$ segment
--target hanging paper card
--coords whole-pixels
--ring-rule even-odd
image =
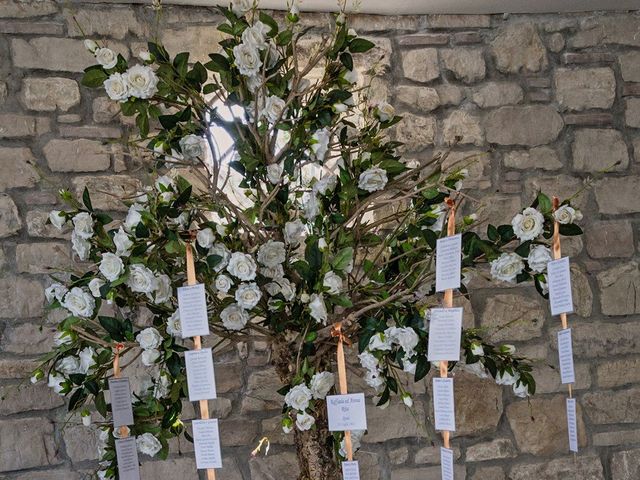
[[[365,398],[363,393],[358,393],[354,394],[338,395],[326,396],[328,415],[329,431],[339,431],[366,430],[367,426],[365,404]]]
[[[428,353],[428,361],[460,361],[460,356],[461,328],[462,324],[463,308],[435,308],[431,310],[429,326]]]
[[[455,417],[454,402],[453,379],[449,378],[433,378],[433,396],[434,408],[435,426],[436,430],[447,431],[455,431]]]
[[[358,461],[342,461],[342,466],[343,480],[360,480],[359,470],[359,466]]]
[[[436,253],[436,292],[440,292],[449,289],[455,289],[460,287],[461,265],[461,233],[443,238],[437,240]]]
[[[454,454],[453,450],[447,448],[441,447],[440,451],[441,455],[441,476],[442,480],[454,480]]]
[[[216,390],[212,352],[211,348],[204,348],[206,349],[187,351],[185,353],[185,359],[189,397],[189,401],[195,401],[212,399],[216,398]]]
[[[218,423],[218,419],[208,419],[206,420],[193,420],[192,424],[193,428],[193,433],[196,461],[196,465],[198,469],[222,468]]]
[[[115,445],[118,467],[119,480],[140,480],[138,455],[136,441],[136,437],[127,437],[115,440]]]
[[[567,420],[568,424],[569,450],[574,452],[578,452],[577,424],[576,413],[576,401],[574,398],[566,399]]]
[[[564,313],[573,313],[573,305],[571,285],[571,278],[569,260],[568,256],[560,259],[548,262],[547,267],[548,276],[549,294],[552,315],[558,315]]]
[[[575,383],[575,378],[574,363],[572,349],[572,336],[571,329],[559,330],[557,334],[559,357],[559,361],[561,380],[561,384],[568,384]]]
[[[178,299],[182,337],[184,338],[209,335],[209,330],[206,301],[204,285],[202,283],[178,288]]]
[[[119,427],[133,424],[134,420],[132,408],[132,403],[129,379],[127,378],[111,378],[109,381],[110,400],[112,408],[113,423],[114,427]]]

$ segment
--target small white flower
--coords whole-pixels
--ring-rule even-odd
[[[403,371],[410,374],[415,374],[416,368],[417,368],[417,364],[413,362],[411,362],[407,356],[404,356],[402,362],[403,360]]]
[[[314,374],[310,381],[310,389],[312,393],[313,398],[321,400],[325,398],[328,393],[335,383],[335,377],[333,373],[325,371],[326,372],[318,372]]]
[[[79,259],[83,261],[88,259],[91,249],[91,243],[87,240],[81,237],[74,231],[73,231],[71,235],[71,239],[73,251],[77,254]]]
[[[84,41],[84,45],[86,49],[92,53],[93,53],[99,48],[98,44],[94,41],[90,39],[85,39]]]
[[[91,416],[87,411],[85,416],[84,412],[85,413],[84,411],[83,414],[81,416],[83,426],[87,427],[91,426],[92,422]]]
[[[199,230],[196,237],[197,242],[202,248],[208,249],[212,246],[215,239],[215,234],[211,228],[204,228],[206,229]]]
[[[339,113],[343,113],[347,111],[348,110],[348,106],[346,104],[342,103],[336,103],[332,105],[332,106],[335,112]]]
[[[499,385],[509,386],[514,384],[517,380],[517,376],[512,375],[506,371],[502,372],[500,372],[496,375],[495,380],[496,384]]]
[[[387,122],[393,119],[395,115],[395,110],[393,106],[385,101],[378,103],[375,110],[377,116],[381,122]]]
[[[484,350],[481,344],[474,341],[471,345],[471,353],[476,356],[484,356]]]
[[[118,231],[114,234],[113,239],[114,244],[116,247],[116,255],[123,257],[129,256],[131,254],[131,250],[130,250],[133,245],[133,243],[129,236],[121,226]]]
[[[338,295],[342,290],[343,285],[343,281],[341,277],[334,272],[330,271],[324,275],[323,282],[323,287],[328,288],[328,293],[332,295]]]
[[[156,329],[152,327],[148,327],[139,332],[135,339],[139,343],[141,348],[145,350],[156,349],[162,344],[163,339],[160,333]]]
[[[227,266],[227,272],[243,281],[255,280],[257,267],[253,258],[248,254],[237,252],[233,252]]]
[[[361,364],[365,369],[373,371],[377,371],[379,363],[377,358],[373,354],[366,350],[358,355]]]
[[[371,351],[379,350],[377,351],[391,351],[392,347],[391,339],[387,337],[384,333],[378,332],[372,336],[367,347]]]
[[[511,354],[515,353],[516,349],[517,348],[513,345],[509,344],[504,344],[500,346],[500,351],[504,353]]]
[[[118,279],[124,271],[124,265],[121,259],[116,255],[112,253],[104,253],[101,261],[99,265],[99,270],[106,279],[112,282]]]
[[[179,143],[182,154],[185,159],[188,160],[204,159],[205,153],[205,142],[204,138],[196,135],[190,134],[180,139]]]
[[[330,137],[330,133],[327,128],[323,128],[313,133],[312,137],[311,148],[317,160],[321,162],[323,161],[325,157],[328,150],[329,143]]]
[[[51,303],[55,300],[61,302],[68,291],[67,287],[59,283],[54,283],[45,289],[45,295],[47,302]]]
[[[142,217],[140,212],[144,210],[144,206],[137,203],[134,203],[129,209],[126,217],[124,221],[124,229],[129,232],[134,231],[138,224],[142,221]]]
[[[299,15],[300,12],[299,7],[298,0],[294,0],[291,5],[289,12],[293,15]]]
[[[54,345],[57,346],[69,345],[73,343],[74,338],[72,333],[67,331],[61,331],[63,332],[58,332],[54,337]]]
[[[391,327],[384,331],[384,335],[388,340],[389,342],[397,344],[401,346],[407,355],[412,354],[419,341],[419,337],[413,328],[409,327]]]
[[[313,221],[320,213],[320,203],[317,196],[312,192],[305,192],[303,195],[303,213],[305,218],[309,221]]]
[[[559,207],[553,214],[555,220],[562,224],[571,224],[577,221],[580,221],[583,217],[582,213],[569,205],[566,204]]]
[[[112,50],[108,48],[98,48],[93,52],[97,61],[104,69],[111,69],[115,67],[118,61],[117,54]]]
[[[150,66],[137,65],[128,69],[125,74],[129,92],[130,95],[141,99],[147,99],[152,97],[157,91],[158,78]]]
[[[519,383],[517,382],[513,384],[513,392],[517,397],[524,398],[528,397],[529,395],[528,387],[523,383]]]
[[[63,307],[70,311],[74,315],[79,317],[88,318],[92,317],[95,306],[95,301],[92,295],[79,287],[73,287],[66,295],[61,303]]]
[[[52,388],[57,394],[62,394],[62,390],[63,390],[65,386],[64,384],[66,380],[64,376],[58,375],[55,373],[50,373],[48,377],[48,387]]]
[[[263,50],[267,47],[266,36],[270,30],[268,26],[260,21],[256,21],[252,26],[245,29],[242,34],[241,38],[242,42],[254,48],[259,50]]]
[[[65,375],[80,373],[80,359],[74,356],[65,357],[56,363],[55,368],[57,371]]]
[[[358,82],[359,78],[359,75],[357,71],[353,70],[345,70],[345,72],[343,76],[344,80],[350,83],[350,84],[354,84]]]
[[[491,262],[491,274],[494,279],[511,283],[515,282],[516,278],[524,269],[524,263],[519,255],[515,253],[503,253],[501,256]]]
[[[361,189],[371,192],[379,191],[384,189],[388,181],[387,173],[385,170],[378,167],[372,167],[361,173],[359,177],[358,186]]]
[[[111,100],[118,101],[122,103],[127,101],[130,96],[129,88],[126,77],[119,73],[113,73],[104,81],[103,85],[108,96]]]
[[[142,50],[137,53],[138,58],[144,62],[150,62],[152,61],[152,57],[151,53],[147,50]]]
[[[317,321],[326,324],[328,316],[327,310],[324,301],[323,295],[314,293],[310,297],[309,308],[311,317]]]
[[[151,457],[155,456],[162,448],[160,441],[151,433],[148,432],[141,435],[137,436],[136,441],[137,448],[139,452],[147,455]]]
[[[153,272],[145,266],[141,264],[132,264],[129,269],[129,276],[126,283],[133,292],[138,293],[146,293],[148,294],[154,292],[157,288],[157,280]]]
[[[268,164],[266,168],[267,174],[267,178],[270,183],[274,185],[279,184],[282,178],[283,173],[284,169],[284,165],[283,162]]]
[[[97,363],[94,358],[95,354],[95,350],[89,346],[83,349],[78,353],[79,359],[79,369],[80,373],[87,374],[90,369]]]
[[[296,220],[285,223],[284,238],[286,243],[292,246],[297,246],[305,240],[307,233],[305,226],[300,219],[296,219]]]
[[[235,298],[239,306],[247,310],[250,310],[256,306],[261,298],[261,294],[260,290],[255,282],[249,283],[242,283],[237,289],[235,293]]]
[[[243,329],[249,321],[249,314],[237,304],[231,304],[220,312],[220,317],[224,327],[229,330],[238,331]]]
[[[313,185],[313,192],[325,196],[328,192],[333,192],[337,184],[337,175],[329,174],[324,176]]]
[[[59,214],[64,213],[59,210],[52,210],[49,214],[48,218],[49,218],[50,223],[56,228],[61,231],[67,222],[66,216],[62,216]]]
[[[381,375],[379,371],[370,371],[372,370],[366,372],[364,379],[367,384],[368,385],[376,390],[380,389],[385,383],[384,379]]]
[[[403,401],[403,402],[408,408],[412,408],[413,406],[413,399],[410,393],[406,392],[404,393],[403,393],[401,397]]]
[[[551,250],[543,245],[536,245],[531,247],[527,260],[527,262],[531,270],[536,273],[541,273],[545,271],[547,267],[547,263],[552,260]]]
[[[324,252],[328,245],[326,240],[324,238],[320,238],[318,241],[318,248],[319,250]]]
[[[231,256],[231,253],[226,246],[222,243],[215,243],[210,249],[208,253],[210,255],[214,255],[220,257],[221,259],[214,268],[214,271],[218,272],[222,270],[228,266],[229,260]]]
[[[228,293],[233,284],[233,283],[230,277],[224,274],[219,274],[214,281],[214,285],[217,291],[224,294]]]
[[[93,227],[93,219],[90,213],[85,212],[81,212],[73,217],[74,231],[78,237],[85,239],[89,239],[93,236],[94,232]]]
[[[286,250],[283,242],[269,240],[259,248],[257,255],[258,262],[266,267],[271,268],[276,267],[281,264],[286,260]]]
[[[160,351],[153,349],[143,350],[141,357],[141,361],[143,365],[149,367],[154,365],[161,355]]]
[[[307,413],[303,412],[296,415],[296,424],[297,428],[301,431],[305,431],[310,429],[315,423],[315,418]]]
[[[298,384],[290,389],[285,396],[284,400],[287,405],[292,408],[299,411],[303,411],[309,406],[309,402],[313,397],[311,390],[307,386],[303,384]]]
[[[158,380],[154,386],[154,398],[159,399],[168,396],[170,388],[172,383],[169,377],[165,374],[161,374]]]
[[[171,190],[175,189],[175,183],[173,179],[167,175],[163,175],[158,178],[155,183],[155,188],[159,191],[164,191]]]
[[[101,279],[96,277],[97,278],[94,278],[89,282],[88,287],[92,295],[97,298],[100,298],[101,296],[100,288],[107,283],[105,281]]]
[[[155,298],[151,299],[157,304],[160,305],[168,302],[172,295],[173,291],[171,284],[171,280],[167,274],[161,274],[156,276],[157,284],[157,288],[155,294]]]
[[[233,48],[233,54],[235,59],[235,63],[240,73],[241,74],[248,77],[253,77],[257,75],[262,65],[262,60],[260,59],[259,50],[252,46],[245,43],[241,43]]]
[[[181,331],[180,314],[178,309],[167,319],[166,332],[173,337],[181,337]]]
[[[262,115],[268,119],[269,123],[274,124],[280,120],[281,120],[285,110],[285,101],[274,95],[272,95],[266,98],[264,109],[262,111]]]
[[[512,220],[512,226],[515,234],[522,242],[532,240],[539,236],[542,233],[544,225],[544,216],[539,211],[531,207],[527,207],[523,212],[516,215]]]

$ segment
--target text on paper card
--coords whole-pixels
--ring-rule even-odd
[[[193,428],[193,434],[196,462],[197,469],[222,468],[222,464],[218,423],[218,419],[209,419],[205,420],[193,420],[192,424]]]
[[[460,361],[460,350],[463,308],[433,308],[430,312],[428,347],[428,361]]]
[[[335,395],[326,397],[328,415],[329,431],[340,431],[363,430],[367,429],[365,402],[365,398],[363,393],[355,393],[357,394]]]
[[[569,258],[565,257],[557,260],[551,261],[547,264],[548,277],[549,295],[552,316],[564,313],[573,313],[573,305],[571,285],[571,279]]]
[[[441,461],[441,476],[442,480],[454,480],[454,454],[453,450],[441,447],[440,451]]]
[[[572,336],[571,329],[559,330],[557,335],[558,341],[559,363],[561,379],[561,384],[566,384],[575,383],[575,378],[574,363],[572,349]]]
[[[568,427],[569,447],[570,451],[578,453],[577,419],[576,416],[576,399],[572,398],[566,400],[567,419]]]
[[[182,338],[209,335],[209,329],[205,291],[203,283],[194,285],[178,287],[178,300]]]
[[[189,401],[195,401],[213,399],[217,396],[216,391],[214,370],[212,352],[211,348],[206,348],[199,350],[185,351],[185,359],[189,397]]]
[[[436,292],[441,292],[448,289],[456,289],[460,287],[461,265],[461,234],[451,236],[442,238],[437,240],[436,253]]]
[[[132,402],[129,379],[127,378],[111,378],[109,381],[110,400],[112,408],[113,424],[115,428],[133,424],[134,420],[132,408]]]
[[[118,467],[119,480],[140,480],[138,455],[135,437],[128,437],[115,440],[115,445]]]
[[[455,431],[455,419],[454,398],[453,379],[449,378],[433,378],[433,398],[434,408],[435,426],[436,430],[447,431]]]
[[[359,466],[358,461],[343,461],[342,464],[342,468],[343,480],[360,480],[359,470]]]

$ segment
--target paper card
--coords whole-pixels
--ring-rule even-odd
[[[557,260],[551,261],[547,264],[549,295],[552,315],[558,315],[562,313],[573,313],[573,305],[571,285],[571,279],[569,259],[568,256]]]
[[[460,287],[461,267],[461,234],[451,236],[437,239],[436,254],[436,292],[441,292],[448,289],[455,289]]]
[[[190,402],[202,400],[215,399],[217,395],[216,390],[212,351],[210,347],[198,350],[185,351],[185,359],[189,396]]]
[[[578,453],[577,421],[576,418],[576,399],[566,399],[567,420],[568,426],[569,447],[570,451]]]
[[[365,404],[365,398],[363,393],[355,393],[357,394],[338,395],[326,396],[328,415],[329,431],[342,431],[363,430],[367,430],[367,424]]]
[[[135,437],[128,437],[115,440],[115,445],[118,467],[119,480],[140,480],[138,455]]]
[[[218,419],[208,419],[206,420],[193,420],[192,424],[196,463],[198,469],[222,468],[222,464],[218,424]]]
[[[558,331],[557,335],[558,341],[559,363],[561,379],[561,383],[564,384],[575,383],[575,378],[574,363],[572,349],[572,337],[571,328]]]
[[[342,466],[343,480],[360,480],[359,470],[359,466],[358,461],[343,461]]]
[[[435,424],[435,429],[443,431],[455,431],[455,417],[454,400],[453,379],[449,378],[433,378],[433,396]]]
[[[109,381],[110,400],[112,408],[113,422],[114,427],[130,425],[134,423],[130,385],[128,378],[111,378]]]
[[[454,480],[454,453],[452,449],[441,447],[440,451],[441,457],[441,476],[442,480]]]
[[[205,291],[203,284],[195,284],[197,285],[186,286],[178,288],[178,299],[182,337],[185,338],[199,336],[209,335],[209,330]]]
[[[431,312],[429,325],[428,356],[428,361],[460,361],[460,356],[461,330],[462,326],[463,308],[433,308]]]

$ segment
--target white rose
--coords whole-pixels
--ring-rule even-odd
[[[102,255],[102,259],[99,265],[99,270],[105,278],[111,282],[116,280],[120,277],[124,270],[124,265],[121,259],[116,255],[112,253],[105,253]]]
[[[528,397],[529,395],[528,387],[523,383],[516,381],[517,382],[513,384],[513,392],[517,397],[524,398]]]
[[[384,333],[380,332],[373,335],[370,340],[368,346],[368,350],[373,351],[377,350],[380,351],[390,351],[392,348],[391,339],[387,337]]]
[[[323,128],[323,129],[316,131],[312,136],[311,148],[314,154],[318,161],[323,161],[325,157],[328,150],[329,143],[330,137],[330,133],[327,128]]]
[[[328,315],[322,294],[312,294],[310,297],[309,308],[311,317],[320,322],[326,324],[327,319]]]
[[[484,350],[481,344],[474,341],[471,345],[471,353],[476,356],[484,356]]]
[[[266,98],[264,109],[262,111],[262,115],[268,119],[269,123],[274,124],[280,120],[281,120],[285,110],[285,101],[274,95],[272,95]]]
[[[113,239],[114,244],[116,247],[116,255],[121,256],[129,256],[131,253],[130,249],[133,245],[133,243],[128,235],[121,226],[118,231],[114,234]]]
[[[118,61],[117,54],[112,50],[108,48],[98,48],[93,52],[98,63],[105,69],[111,69],[115,67]]]
[[[532,240],[539,236],[542,233],[544,224],[544,216],[539,211],[532,207],[528,207],[521,213],[516,215],[511,221],[515,235],[522,241]]]
[[[368,370],[377,371],[379,363],[377,358],[370,352],[365,350],[365,351],[358,355],[362,367]]]
[[[68,291],[67,287],[59,283],[54,283],[45,289],[45,295],[47,302],[51,303],[55,300],[61,302]]]
[[[512,375],[506,371],[502,372],[500,372],[496,375],[495,380],[496,384],[501,385],[508,386],[512,385],[516,382],[517,378],[516,376]]]
[[[267,174],[267,179],[271,184],[276,185],[280,183],[284,169],[284,165],[283,162],[268,164],[266,168]]]
[[[141,435],[137,436],[136,443],[138,451],[151,457],[155,456],[162,448],[160,441],[151,433],[148,432]]]
[[[226,294],[229,291],[233,284],[231,278],[223,274],[219,274],[216,278],[214,282],[215,287],[218,292]]]
[[[295,297],[295,285],[286,278],[277,278],[273,281],[265,285],[265,288],[269,294],[269,295],[274,296],[280,294],[288,301],[292,301]]]
[[[160,191],[164,191],[171,190],[175,189],[175,183],[173,179],[167,175],[163,175],[158,178],[155,183],[155,188]]]
[[[261,50],[265,49],[267,47],[266,36],[270,29],[267,25],[260,21],[256,21],[251,27],[246,28],[242,34],[242,42],[256,49]]]
[[[312,192],[305,192],[303,195],[303,200],[304,216],[307,220],[312,221],[320,214],[320,204],[316,195]]]
[[[481,362],[477,362],[472,364],[465,364],[463,368],[466,371],[475,375],[480,378],[488,378],[489,374],[488,374],[486,369]]]
[[[318,246],[319,250],[324,252],[328,245],[327,242],[324,238],[320,238],[318,241]]]
[[[401,397],[403,401],[403,402],[408,408],[412,408],[413,406],[413,399],[410,393],[404,392]]]
[[[93,227],[93,219],[90,213],[83,212],[79,213],[73,217],[74,231],[78,237],[85,239],[89,239],[93,236],[94,232]]]
[[[366,383],[372,388],[377,390],[385,384],[385,380],[378,371],[367,371],[364,378]]]
[[[329,192],[333,192],[337,184],[337,175],[329,174],[324,176],[313,185],[313,192],[324,196]]]
[[[359,177],[358,187],[369,192],[373,192],[383,190],[388,182],[387,174],[385,170],[378,167],[372,167],[361,173]]]
[[[168,375],[161,374],[158,379],[154,386],[154,398],[159,399],[163,398],[168,396],[172,383]]]
[[[561,224],[571,224],[577,221],[580,221],[583,217],[582,213],[569,205],[562,205],[553,213],[554,219]]]
[[[58,375],[54,373],[50,373],[48,377],[48,387],[52,388],[57,394],[62,394],[62,390],[63,390],[65,386],[64,384],[66,381],[64,376]]]
[[[257,254],[257,259],[260,264],[266,267],[271,268],[281,264],[286,260],[286,250],[283,242],[270,240],[260,247]]]
[[[126,283],[133,292],[138,293],[151,293],[155,291],[157,287],[157,280],[153,272],[142,264],[132,264],[130,268],[129,276]]]
[[[79,367],[80,373],[87,374],[90,369],[97,363],[94,358],[95,354],[95,350],[89,346],[82,349],[79,353]]]
[[[92,53],[99,48],[98,44],[94,41],[90,39],[85,39],[84,41],[84,45],[86,49]]]
[[[241,74],[248,77],[252,77],[257,75],[262,65],[262,61],[260,58],[259,51],[254,47],[245,43],[241,43],[233,48],[233,54],[235,59],[235,63],[240,73]]]
[[[543,245],[536,245],[531,247],[531,249],[527,259],[527,262],[532,271],[536,273],[541,273],[545,271],[547,267],[547,263],[552,260],[551,250]]]
[[[73,356],[65,357],[58,362],[57,362],[55,367],[57,371],[65,375],[80,373],[80,362],[79,358]]]
[[[188,160],[204,159],[205,148],[204,143],[204,139],[201,137],[196,135],[190,134],[180,139],[179,143],[183,157]]]
[[[50,212],[48,217],[51,224],[60,231],[64,227],[67,222],[67,218],[63,215],[59,215],[64,212],[62,212],[58,210],[54,210]]]
[[[72,333],[67,331],[61,331],[63,332],[58,332],[54,337],[54,345],[57,346],[69,345],[73,343],[74,338]]]
[[[196,237],[197,242],[202,248],[208,249],[212,246],[215,239],[215,234],[211,228],[204,228],[206,229],[199,230]]]
[[[351,430],[351,440],[353,452],[357,450],[361,447],[361,441],[363,437],[366,432],[365,430]],[[342,438],[340,446],[340,456],[347,457],[346,447],[346,443],[345,438]]]
[[[312,393],[313,398],[321,400],[325,398],[328,393],[335,383],[335,378],[333,373],[324,371],[326,372],[319,372],[313,375],[310,382],[310,389]]]
[[[122,103],[127,101],[130,96],[129,88],[126,77],[119,73],[113,73],[104,81],[103,85],[108,96],[111,100],[118,101]]]
[[[150,62],[153,60],[152,55],[148,50],[142,50],[137,53],[138,58],[144,62]]]
[[[147,99],[152,97],[157,91],[158,78],[150,66],[137,65],[128,69],[125,75],[130,95],[142,99]]]
[[[79,236],[74,232],[72,232],[71,237],[72,247],[74,251],[78,256],[81,261],[87,260],[89,256],[91,249],[91,243],[87,240]]]
[[[180,314],[178,309],[167,319],[166,332],[170,335],[176,337],[181,337],[181,331]]]
[[[136,335],[136,340],[144,350],[157,349],[162,343],[163,339],[160,333],[156,329],[152,327],[148,327],[139,332],[137,336]]]
[[[311,390],[307,386],[303,384],[298,384],[290,389],[285,396],[284,400],[287,405],[292,408],[299,411],[303,411],[309,406],[309,402],[313,397]]]
[[[410,361],[409,357],[405,356],[402,361],[403,361],[403,371],[407,373],[414,374],[415,374],[416,369],[417,365],[416,363]]]
[[[253,8],[255,4],[255,0],[232,0],[231,5],[232,11],[238,16],[243,16],[247,12]]]
[[[343,113],[347,111],[348,110],[348,106],[343,103],[336,103],[331,107],[338,113]]]
[[[95,306],[95,301],[92,295],[79,287],[73,287],[65,296],[61,303],[63,307],[70,311],[74,315],[80,317],[88,318],[92,317]]]
[[[149,367],[154,365],[161,355],[160,351],[153,349],[143,350],[141,357],[142,365]]]
[[[296,415],[296,424],[297,428],[301,431],[305,431],[310,429],[315,423],[315,418],[307,413],[303,412]]]
[[[247,310],[250,310],[255,307],[258,303],[261,297],[261,293],[256,283],[252,282],[253,283],[244,283],[240,285],[237,289],[235,293],[235,298],[239,306]]]
[[[92,295],[97,298],[100,298],[101,296],[100,288],[107,283],[105,281],[101,279],[96,277],[97,278],[94,278],[89,282],[88,287]]]
[[[254,280],[256,276],[256,264],[254,260],[250,255],[239,252],[233,252],[227,266],[227,272],[243,281],[247,281]]]
[[[343,286],[343,282],[342,278],[333,271],[329,271],[324,275],[323,282],[323,287],[328,288],[328,293],[332,295],[338,295],[341,291]]]
[[[157,288],[155,294],[155,303],[159,305],[167,302],[171,297],[173,293],[171,282],[170,278],[165,274],[161,274],[156,276],[157,284]]]
[[[144,210],[143,206],[135,202],[129,209],[126,217],[124,221],[124,229],[129,232],[134,231],[138,224],[142,221],[142,217],[140,212]]]
[[[307,232],[305,227],[301,220],[297,219],[293,221],[286,222],[284,232],[284,238],[286,243],[295,247],[305,240]]]
[[[515,282],[516,278],[524,269],[524,263],[519,255],[515,253],[504,253],[499,257],[491,262],[491,274],[494,279],[511,283]]]
[[[413,328],[409,327],[391,327],[385,331],[385,337],[391,342],[400,345],[406,354],[413,352],[414,348],[419,344],[419,337]]]
[[[282,57],[274,44],[270,43],[266,52],[265,57],[265,63],[267,70],[274,68],[276,64],[280,61]]]
[[[354,70],[345,70],[345,72],[343,76],[344,80],[350,83],[350,84],[354,84],[358,82],[359,76],[358,72]]]
[[[392,105],[384,101],[379,103],[376,107],[376,114],[381,122],[385,122],[389,121],[393,119],[395,115],[395,110]]]
[[[208,254],[211,255],[219,256],[221,259],[218,264],[214,267],[214,271],[218,272],[222,270],[228,266],[229,260],[231,256],[231,253],[224,244],[220,243],[215,243],[209,250]]]
[[[260,270],[263,276],[273,279],[278,279],[284,276],[284,270],[282,265],[277,265],[274,267],[262,267]]]
[[[246,325],[249,320],[249,314],[237,304],[231,304],[221,311],[220,316],[223,325],[226,329],[235,331],[242,330]]]

